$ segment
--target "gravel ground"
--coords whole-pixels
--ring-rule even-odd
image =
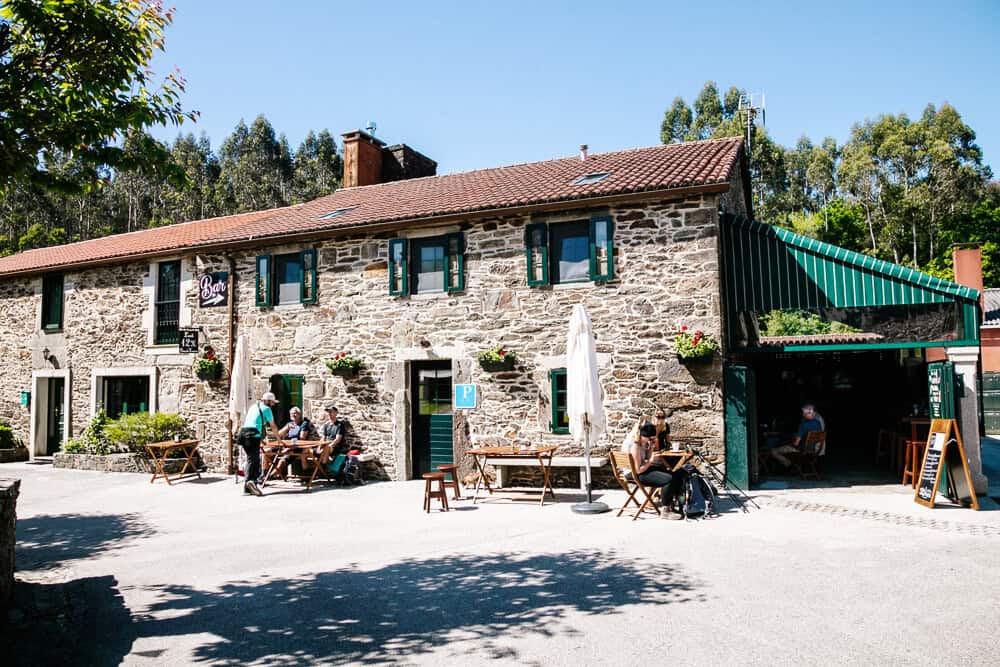
[[[981,497],[982,512],[944,506],[930,511],[912,502],[912,492],[896,485],[753,492],[760,507],[744,514],[726,502],[720,517],[698,523],[576,515],[569,508],[578,497],[564,491],[556,504],[494,500],[485,503],[455,502],[451,513],[421,512],[422,482],[382,483],[352,488],[317,487],[308,495],[292,485],[269,487],[265,498],[244,497],[229,477],[151,486],[146,475],[94,473],[11,463],[0,468],[0,476],[23,478],[18,508],[18,581],[14,607],[0,636],[0,664],[174,665],[200,663],[281,665],[320,663],[611,665],[699,661],[703,664],[998,664],[997,600],[1000,593],[1000,511],[994,501]],[[617,509],[625,498],[620,492],[603,492],[603,499]]]

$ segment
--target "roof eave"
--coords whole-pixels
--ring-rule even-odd
[[[278,238],[296,241],[327,238],[355,233],[359,230],[377,232],[388,231],[416,225],[442,224],[459,220],[475,220],[503,215],[517,215],[570,208],[587,207],[654,199],[681,197],[696,194],[717,194],[727,192],[730,187],[729,181],[712,184],[643,190],[602,196],[577,198],[523,205],[474,210],[413,218],[403,218],[379,222],[339,225],[293,233],[279,233],[271,235],[255,235],[245,239],[217,242],[212,242],[66,264],[59,264],[0,273],[0,277],[15,278],[57,272],[65,272],[174,256],[188,252],[216,252],[230,250],[238,250],[260,246],[262,241]]]

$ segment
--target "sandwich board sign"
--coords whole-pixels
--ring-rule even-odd
[[[478,398],[477,385],[473,384],[454,384],[454,409],[473,409],[477,408]]]
[[[979,508],[957,422],[953,419],[933,419],[917,484],[917,490],[914,498],[915,502],[930,508],[934,507],[936,494],[943,479],[947,481],[946,493],[950,499],[964,507],[970,507],[975,510]]]

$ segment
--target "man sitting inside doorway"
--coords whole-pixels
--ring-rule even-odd
[[[825,431],[825,423],[822,417],[816,412],[815,407],[812,403],[806,403],[801,407],[802,418],[795,436],[790,444],[782,444],[770,450],[770,456],[784,466],[790,466],[791,462],[786,455],[798,452],[808,433],[814,431]]]

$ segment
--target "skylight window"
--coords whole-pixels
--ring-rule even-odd
[[[316,218],[319,220],[327,220],[335,218],[345,214],[350,211],[357,207],[346,207],[329,212],[321,215]]]
[[[596,173],[592,173],[586,174],[572,181],[571,185],[587,185],[601,182],[610,176],[611,172],[598,172]]]

